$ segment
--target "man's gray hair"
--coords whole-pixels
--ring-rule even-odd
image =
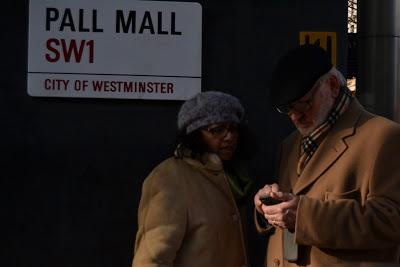
[[[329,76],[333,75],[334,76],[338,79],[339,83],[340,87],[347,86],[347,81],[343,74],[338,70],[334,67],[332,67],[328,72]]]

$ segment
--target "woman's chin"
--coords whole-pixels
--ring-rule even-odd
[[[218,154],[218,155],[222,161],[228,161],[232,159],[234,155],[234,152],[232,151],[220,151]]]

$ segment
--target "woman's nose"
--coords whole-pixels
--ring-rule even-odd
[[[226,134],[223,139],[224,140],[231,140],[235,138],[237,134],[237,133],[232,130],[228,130]]]

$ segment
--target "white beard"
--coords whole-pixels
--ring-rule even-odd
[[[333,99],[329,96],[325,94],[328,92],[324,92],[322,89],[322,98],[320,106],[320,110],[316,118],[314,118],[312,125],[306,128],[301,128],[296,125],[297,130],[301,133],[302,136],[307,136],[309,135],[317,128],[323,123],[324,123],[333,107],[334,107],[335,99]]]

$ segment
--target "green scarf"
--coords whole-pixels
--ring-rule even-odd
[[[243,162],[239,162],[235,161],[224,165],[224,170],[229,182],[230,188],[237,204],[241,204],[242,202],[249,193],[252,185],[252,182],[249,176],[247,165]]]

